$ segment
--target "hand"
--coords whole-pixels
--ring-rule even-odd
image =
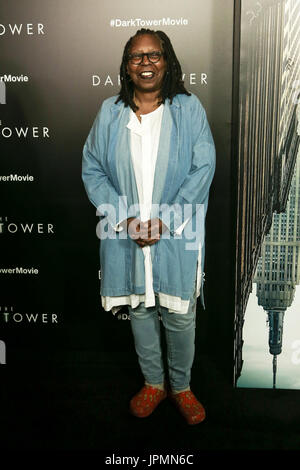
[[[149,246],[154,244],[160,240],[161,235],[167,228],[159,218],[154,218],[156,219],[151,219],[145,222],[142,222],[139,220],[132,225],[134,226],[129,227],[128,231],[131,237],[140,247]],[[129,221],[129,226],[131,223]]]
[[[131,217],[124,220],[119,224],[120,226],[121,227],[129,233],[129,226],[131,223],[131,222],[135,221],[135,223],[134,225],[138,224],[138,226],[140,222],[139,219],[133,218],[135,217]]]
[[[131,217],[122,222],[121,225],[127,231],[130,236],[141,248],[145,246],[150,246],[159,241],[161,235],[167,228],[159,218],[151,219],[145,222],[141,222],[138,218]]]
[[[126,230],[132,240],[133,240],[138,244],[140,244],[140,226],[141,222],[140,219],[133,217],[129,217],[131,218],[126,219],[122,222],[120,224],[121,227]]]

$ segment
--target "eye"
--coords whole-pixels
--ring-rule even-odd
[[[134,64],[138,64],[142,61],[143,55],[143,54],[136,53],[134,54],[130,54],[129,57],[130,62]]]
[[[153,51],[155,52],[151,52],[149,55],[149,58],[153,60],[154,61],[158,61],[161,57],[162,53],[158,51]]]

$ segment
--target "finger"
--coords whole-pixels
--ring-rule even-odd
[[[157,231],[151,231],[153,232],[149,233],[147,239],[159,239],[160,237],[160,233]]]
[[[151,246],[159,241],[159,239],[151,239],[147,242],[147,246]]]
[[[131,238],[135,239],[140,238],[140,224],[137,225],[133,223],[132,222],[129,226],[128,233],[129,234]]]
[[[158,238],[149,238],[145,240],[146,245],[151,245],[157,242],[158,240],[159,242],[160,236],[156,237]]]
[[[138,233],[134,232],[133,233],[129,233],[130,237],[131,238],[135,241],[139,239],[140,239],[140,235]]]
[[[140,231],[139,234],[140,238],[144,240],[149,239],[147,238],[151,238],[149,236],[148,229],[144,229]]]
[[[149,238],[153,238],[157,236],[160,232],[160,226],[159,221],[158,219],[154,219],[149,222],[151,222],[149,225],[148,232]]]

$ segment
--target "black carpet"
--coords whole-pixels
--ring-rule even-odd
[[[1,449],[20,451],[101,451],[102,457],[114,455],[130,455],[130,451],[138,454],[157,451],[166,452],[191,452],[197,458],[204,452],[239,451],[283,451],[300,449],[300,391],[255,389],[235,389],[222,373],[222,361],[202,355],[196,357],[193,370],[192,390],[206,408],[207,419],[197,426],[188,426],[168,399],[161,403],[150,417],[142,419],[131,416],[128,410],[128,404],[131,397],[144,383],[134,354],[110,354],[98,352],[76,352],[44,356],[39,363],[34,363],[23,353],[22,366],[15,367],[1,366]],[[20,350],[17,354],[20,364]]]

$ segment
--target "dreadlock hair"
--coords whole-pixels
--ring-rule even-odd
[[[182,77],[182,73],[181,66],[177,58],[169,37],[163,32],[142,28],[135,33],[127,42],[124,48],[120,71],[121,88],[116,103],[123,100],[125,107],[130,106],[134,113],[138,108],[133,100],[134,92],[134,85],[127,71],[128,58],[133,40],[140,35],[153,35],[159,39],[166,63],[166,69],[160,94],[159,96],[160,100],[159,104],[164,103],[167,98],[172,102],[173,98],[178,94],[185,94],[189,96],[192,95],[185,89]]]

